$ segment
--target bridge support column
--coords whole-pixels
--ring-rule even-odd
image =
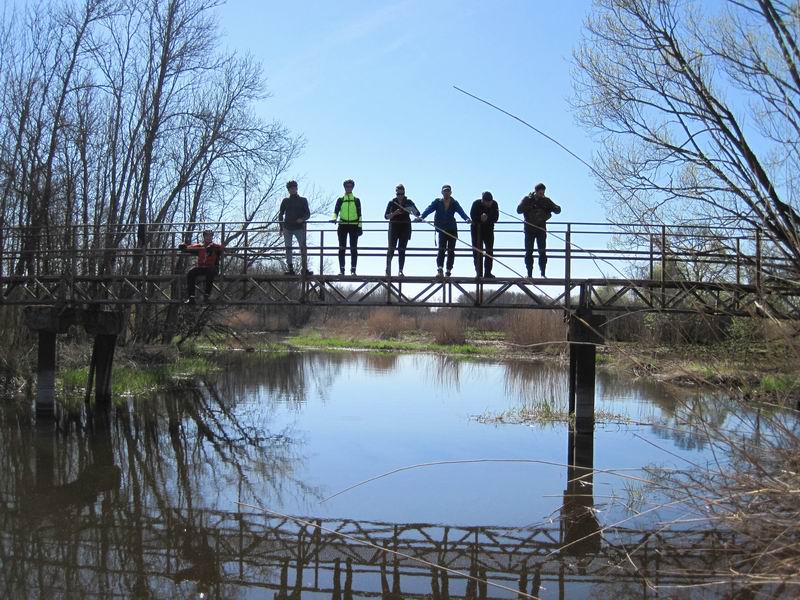
[[[592,314],[591,309],[579,308],[569,315],[568,322],[569,362],[569,413],[575,415],[575,431],[580,434],[594,432],[595,381],[596,361],[596,346],[604,343],[602,332],[606,320],[604,316]]]
[[[56,341],[58,333],[66,333],[75,317],[74,311],[61,307],[29,307],[24,308],[24,316],[27,326],[38,335],[37,368],[37,391],[35,405],[35,411],[37,422],[52,422],[55,416]]]
[[[35,409],[37,421],[54,419],[55,414],[55,386],[56,364],[56,333],[49,331],[38,331],[37,373],[37,389]]]
[[[83,323],[87,333],[94,336],[94,341],[89,386],[91,386],[92,373],[94,377],[95,399],[97,408],[103,411],[109,410],[111,405],[113,360],[118,336],[124,329],[124,313],[120,311],[103,311],[96,310],[84,312]]]

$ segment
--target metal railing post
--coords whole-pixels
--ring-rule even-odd
[[[566,309],[569,310],[571,305],[571,300],[570,296],[571,292],[571,224],[568,222],[565,237],[565,277],[564,302]]]
[[[319,256],[319,271],[320,275],[323,275],[324,269],[324,230],[320,230]]]

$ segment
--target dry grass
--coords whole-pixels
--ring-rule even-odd
[[[415,319],[410,316],[404,315],[396,309],[388,308],[379,308],[372,311],[369,316],[366,323],[368,331],[371,335],[380,339],[394,339],[398,337],[403,333],[415,329],[416,325]]]
[[[460,344],[464,344],[466,340],[466,328],[461,318],[460,314],[454,311],[440,311],[434,315],[432,315],[421,321],[421,326],[432,335],[435,343],[451,345]]]
[[[503,326],[507,341],[519,345],[531,345],[562,341],[566,339],[566,326],[563,320],[563,316],[560,311],[538,310],[509,310],[505,315]]]

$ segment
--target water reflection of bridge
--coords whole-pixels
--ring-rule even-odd
[[[280,598],[319,594],[336,599],[357,597],[414,598],[565,597],[566,591],[602,587],[606,592],[632,589],[647,596],[647,586],[706,583],[719,574],[720,559],[727,559],[730,540],[710,531],[636,529],[617,527],[603,533],[594,508],[593,436],[569,433],[563,505],[550,523],[525,527],[469,526],[429,523],[397,523],[366,520],[278,517],[254,510],[206,510],[190,479],[181,477],[177,495],[160,482],[159,467],[137,451],[141,443],[154,449],[171,440],[179,473],[192,469],[187,457],[193,454],[177,434],[182,427],[173,419],[161,444],[147,438],[155,423],[137,425],[124,418],[118,425],[121,435],[111,435],[110,421],[97,421],[98,429],[78,455],[52,436],[38,434],[24,461],[16,465],[13,486],[6,485],[0,504],[0,592],[8,596],[103,597],[176,597],[190,584],[218,598],[236,597],[240,588],[271,590]],[[114,454],[115,441],[128,444],[127,458]],[[154,491],[148,499],[135,489],[143,484]],[[82,453],[81,469],[68,466]],[[145,440],[129,436],[140,428]],[[481,579],[506,587],[488,586]]]
[[[66,586],[72,576],[83,581],[82,590],[92,589],[91,580],[97,578],[96,594],[103,597],[101,580],[109,575],[121,580],[162,579],[167,583],[194,580],[212,589],[225,582],[247,587],[267,589],[286,595],[314,592],[369,597],[393,593],[397,597],[509,597],[509,592],[472,584],[465,577],[421,564],[420,560],[538,596],[541,587],[552,590],[555,583],[562,591],[566,584],[607,584],[611,581],[639,584],[647,580],[655,586],[707,582],[715,575],[715,565],[724,550],[717,534],[708,531],[658,532],[620,528],[588,548],[559,551],[564,545],[564,520],[558,520],[551,525],[526,528],[488,527],[462,527],[449,525],[303,518],[329,531],[284,518],[267,518],[256,513],[176,510],[167,515],[151,514],[125,535],[140,538],[142,555],[139,560],[119,561],[128,552],[111,541],[101,515],[85,516],[68,527],[53,525],[49,536],[39,530],[36,544],[16,546],[13,557],[16,563],[37,563],[41,573],[62,573]],[[3,545],[20,540],[15,508],[6,503],[2,513]],[[373,544],[368,546],[343,538],[340,533]],[[384,552],[375,547],[386,548],[405,556]],[[202,527],[188,528],[186,524],[200,522]]]

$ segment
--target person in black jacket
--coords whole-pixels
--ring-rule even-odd
[[[535,192],[524,197],[517,208],[517,213],[522,214],[525,220],[525,262],[528,278],[532,278],[533,260],[533,248],[535,242],[538,248],[538,260],[541,276],[545,277],[547,260],[546,251],[546,223],[551,217],[553,213],[557,214],[561,213],[561,208],[545,195],[546,186],[542,183],[535,185]]]
[[[396,188],[396,197],[387,204],[384,218],[389,220],[388,237],[388,246],[386,260],[386,275],[391,276],[391,265],[395,250],[397,247],[398,255],[399,276],[403,276],[407,243],[411,236],[411,215],[419,216],[419,212],[413,201],[405,196],[405,187],[400,183]]]
[[[298,185],[296,181],[289,181],[286,185],[289,196],[283,199],[280,205],[278,216],[280,231],[284,237],[287,268],[286,275],[295,275],[293,260],[292,237],[296,238],[300,249],[302,274],[311,275],[311,271],[307,269],[306,221],[311,217],[307,199],[298,195]]]
[[[499,220],[499,208],[490,191],[484,191],[481,199],[474,201],[470,210],[471,228],[471,237],[476,277],[495,278],[492,272],[493,260],[492,256],[494,241],[494,224]]]

